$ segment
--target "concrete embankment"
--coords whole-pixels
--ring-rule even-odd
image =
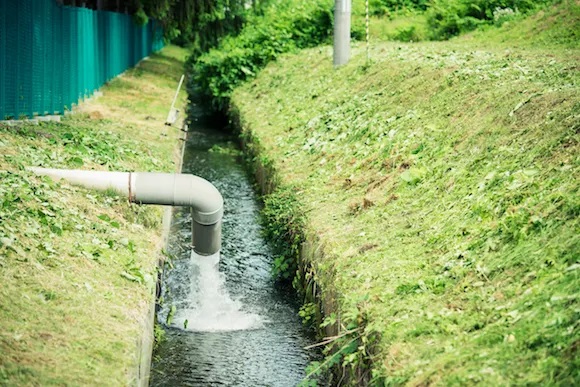
[[[176,47],[168,46],[102,87],[102,96],[83,102],[59,122],[17,123],[11,126],[0,125],[0,322],[0,385],[146,385],[153,342],[153,314],[158,262],[163,256],[163,209],[158,206],[138,206],[112,193],[101,193],[36,176],[24,168],[29,166],[110,171],[148,171],[175,172],[180,160],[179,128],[165,126],[164,122],[183,69],[186,51]],[[186,93],[182,89],[176,106],[184,106]]]

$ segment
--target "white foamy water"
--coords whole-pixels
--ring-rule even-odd
[[[201,332],[217,332],[258,329],[263,327],[264,321],[261,316],[243,310],[243,304],[238,300],[233,300],[229,295],[225,286],[225,276],[220,272],[218,267],[220,256],[219,252],[211,256],[201,256],[192,251],[191,259],[193,267],[198,268],[198,274],[193,276],[191,285],[189,299],[195,304],[190,308],[177,309],[173,321],[173,325],[186,330]]]

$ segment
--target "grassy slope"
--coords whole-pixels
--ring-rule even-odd
[[[578,303],[580,240],[579,153],[578,40],[569,40],[570,31],[578,31],[578,3],[566,2],[551,10],[497,32],[480,33],[449,42],[410,44],[387,43],[372,45],[372,65],[365,66],[364,47],[356,48],[350,65],[332,70],[330,48],[311,49],[282,59],[266,68],[256,80],[237,90],[232,100],[241,113],[244,130],[251,130],[264,148],[264,157],[272,160],[284,183],[295,187],[326,254],[316,265],[322,282],[329,276],[340,297],[340,306],[343,316],[356,307],[368,320],[364,332],[381,334],[377,352],[373,357],[376,379],[388,384],[459,384],[483,382],[489,385],[539,383],[576,384],[580,382],[578,356],[580,307]],[[517,40],[519,49],[503,39],[502,31]]]
[[[175,128],[168,129],[163,124],[183,67],[186,51],[175,47],[167,48],[112,81],[102,89],[104,96],[81,104],[77,112],[64,118],[61,124],[20,125],[16,127],[0,126],[0,283],[0,385],[129,385],[136,363],[136,347],[151,299],[160,247],[161,212],[159,208],[130,205],[125,199],[39,178],[24,170],[25,166],[129,171],[138,170],[174,171],[178,158]],[[184,103],[185,93],[181,92],[178,107]]]

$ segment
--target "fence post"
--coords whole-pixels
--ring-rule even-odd
[[[0,120],[4,120],[4,119],[7,114],[7,109],[5,97],[5,87],[6,59],[6,24],[5,20],[6,16],[5,2],[0,0]]]

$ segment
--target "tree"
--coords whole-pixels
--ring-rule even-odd
[[[57,0],[63,5],[89,8],[117,12],[125,12],[134,16],[135,21],[140,24],[144,24],[151,18],[158,20],[163,26],[166,38],[180,45],[191,45],[197,53],[204,52],[216,45],[220,38],[230,34],[235,34],[240,31],[246,18],[248,12],[259,13],[268,0]]]

